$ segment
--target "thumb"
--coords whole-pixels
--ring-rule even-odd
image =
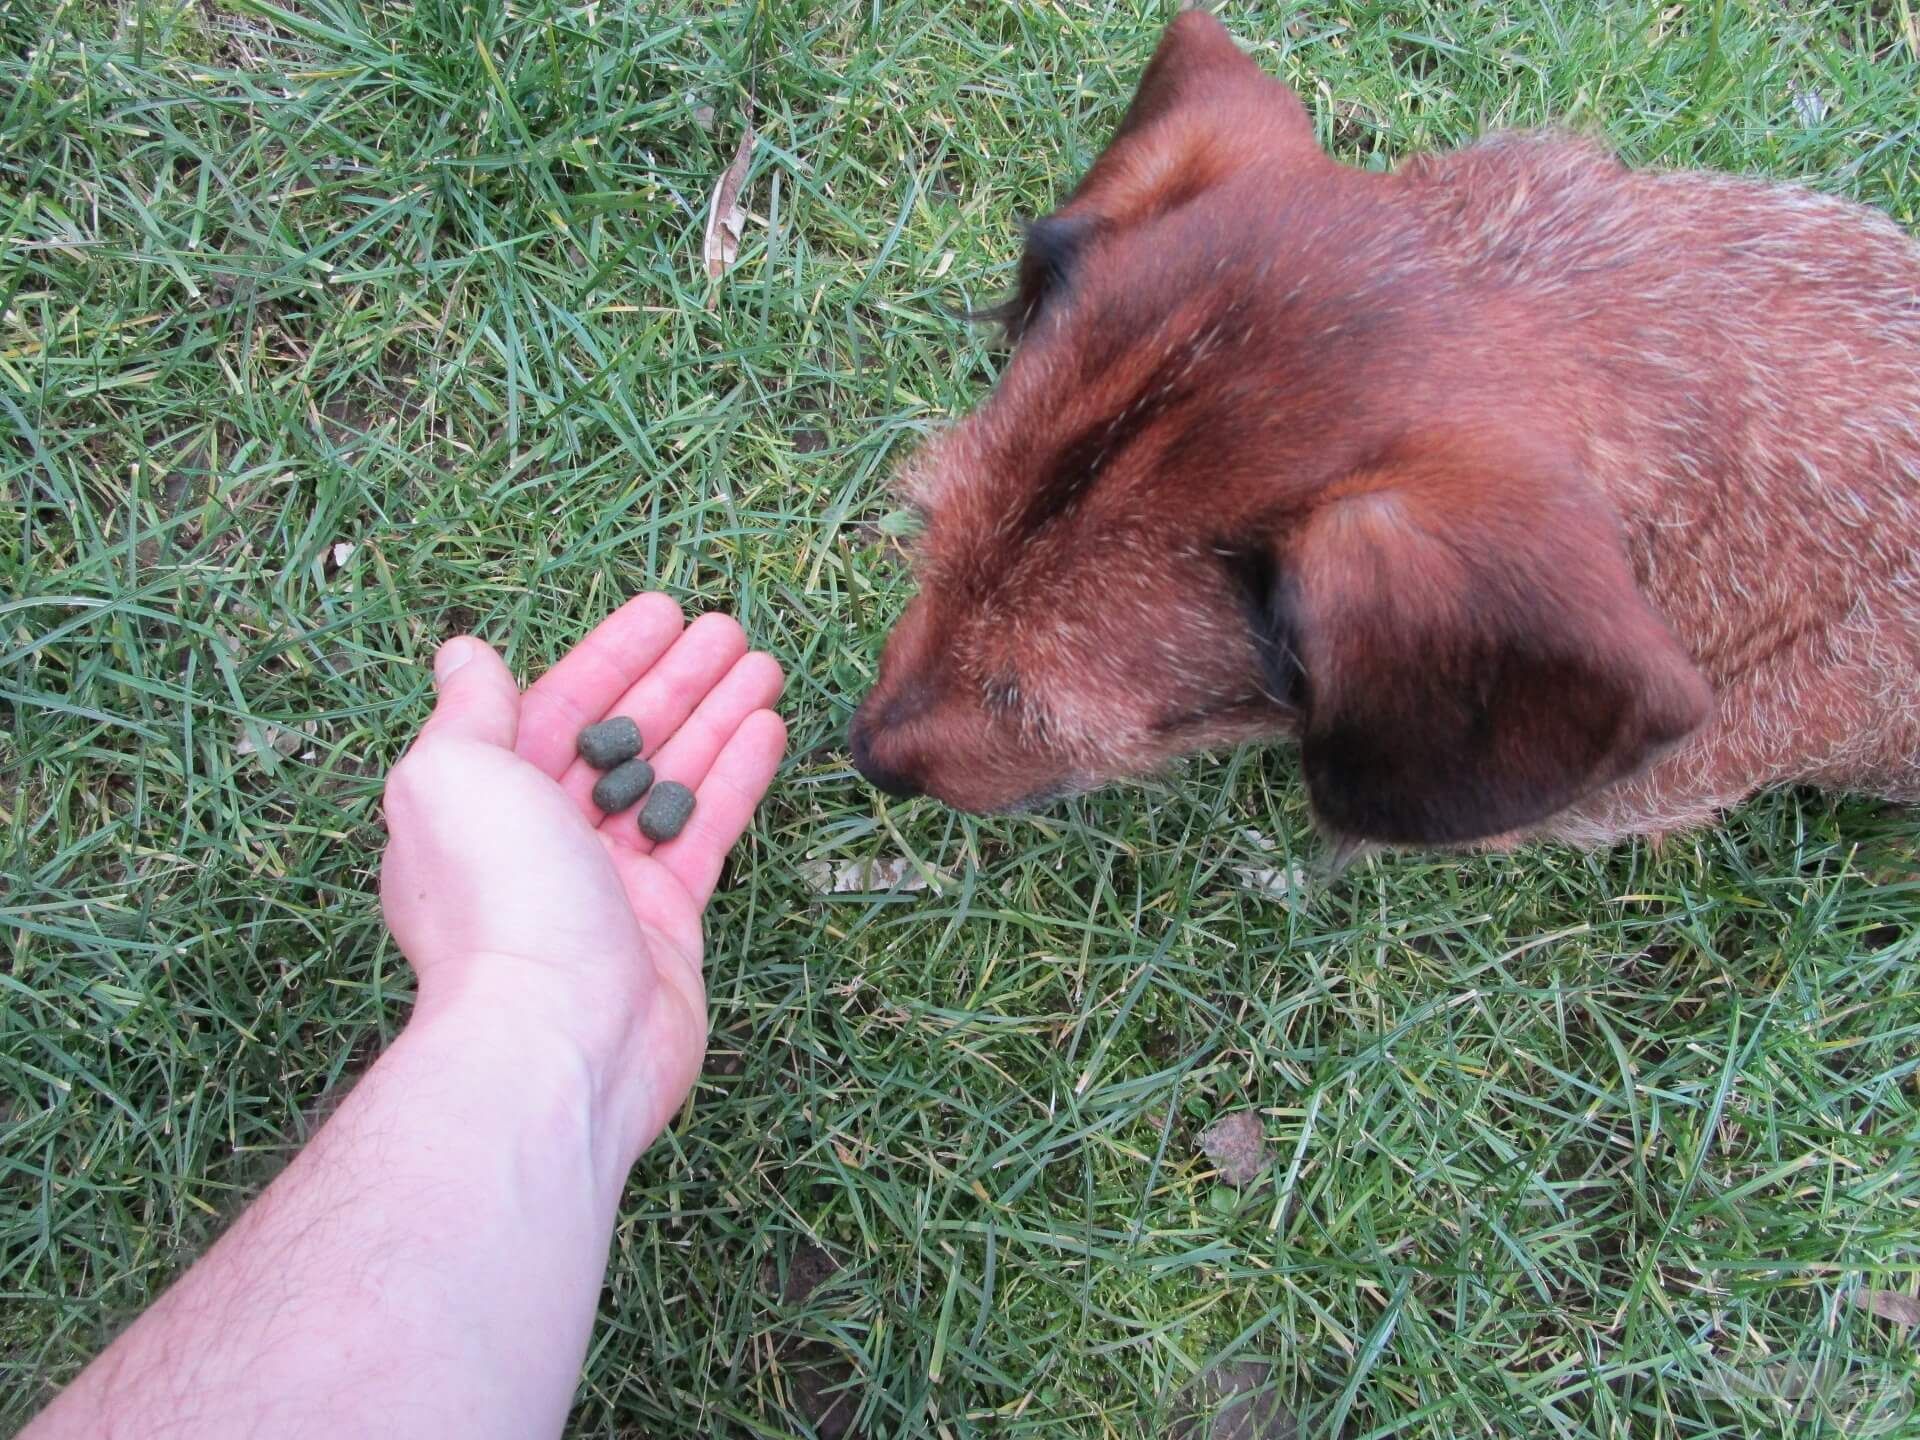
[[[511,750],[516,742],[521,693],[505,664],[492,648],[473,636],[456,636],[445,643],[435,655],[434,670],[438,699],[422,734],[473,740]]]

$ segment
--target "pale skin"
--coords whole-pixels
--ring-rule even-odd
[[[450,640],[438,653],[433,717],[388,779],[381,900],[388,927],[417,974],[417,1001],[406,1025],[305,1148],[208,1253],[64,1390],[24,1433],[28,1437],[542,1436],[561,1433],[588,1342],[621,1189],[631,1165],[679,1111],[697,1075],[706,1042],[701,913],[784,752],[780,668],[723,615],[687,623],[666,597],[646,594],[620,608],[523,695],[497,654],[470,636]],[[594,775],[573,753],[578,729],[615,713],[638,720],[658,773],[696,790],[696,814],[680,837],[656,847],[639,835],[632,812],[604,818],[588,799]]]

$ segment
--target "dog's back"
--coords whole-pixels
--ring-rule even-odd
[[[1879,212],[1801,188],[1705,172],[1633,172],[1585,141],[1539,134],[1500,136],[1461,151],[1412,160],[1401,173],[1420,198],[1430,256],[1472,292],[1520,295],[1528,334],[1517,338],[1516,366],[1584,441],[1589,472],[1608,492],[1623,520],[1636,579],[1716,687],[1717,715],[1694,739],[1643,777],[1561,817],[1555,832],[1584,840],[1698,822],[1765,782],[1794,779],[1914,801],[1920,791],[1920,246]]]

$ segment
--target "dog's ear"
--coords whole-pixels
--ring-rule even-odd
[[[1313,808],[1324,825],[1341,837],[1411,845],[1465,844],[1526,827],[1637,771],[1706,720],[1713,699],[1708,684],[1636,587],[1611,510],[1583,479],[1541,447],[1448,444],[1403,452],[1332,487],[1278,546],[1259,625],[1269,687],[1302,710],[1302,762]]]
[[[1033,325],[1047,305],[1068,284],[1077,258],[1100,224],[1095,216],[1063,213],[1042,217],[1025,225],[1025,243],[1019,265],[1014,293],[998,304],[970,312],[969,318],[1001,324],[1008,341],[1017,341]]]
[[[1202,11],[1186,11],[1168,27],[1112,140],[1059,210],[1028,225],[1015,293],[1000,304],[966,313],[973,319],[1000,322],[1009,341],[1018,341],[1067,288],[1083,255],[1100,236],[1126,230],[1177,206],[1259,158],[1297,154],[1304,163],[1326,163],[1313,138],[1312,123],[1300,101],[1284,83],[1268,75],[1236,45],[1221,23]]]
[[[1153,123],[1190,105],[1215,102],[1231,93],[1269,101],[1288,130],[1303,130],[1310,141],[1312,125],[1302,104],[1287,85],[1268,74],[1238,46],[1221,22],[1202,10],[1186,10],[1171,20],[1137,85],[1135,94],[1110,143],[1118,143]]]

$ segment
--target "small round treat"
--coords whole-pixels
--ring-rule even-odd
[[[587,727],[580,732],[577,741],[578,753],[592,768],[608,771],[636,757],[642,748],[641,733],[635,721],[629,717],[617,716]]]
[[[689,788],[677,782],[664,781],[653,787],[638,818],[639,829],[648,839],[658,842],[670,841],[681,832],[691,815],[695,804],[695,796]]]
[[[635,758],[617,766],[600,777],[592,791],[592,801],[603,813],[612,814],[623,811],[635,803],[653,784],[654,770],[646,760]]]

